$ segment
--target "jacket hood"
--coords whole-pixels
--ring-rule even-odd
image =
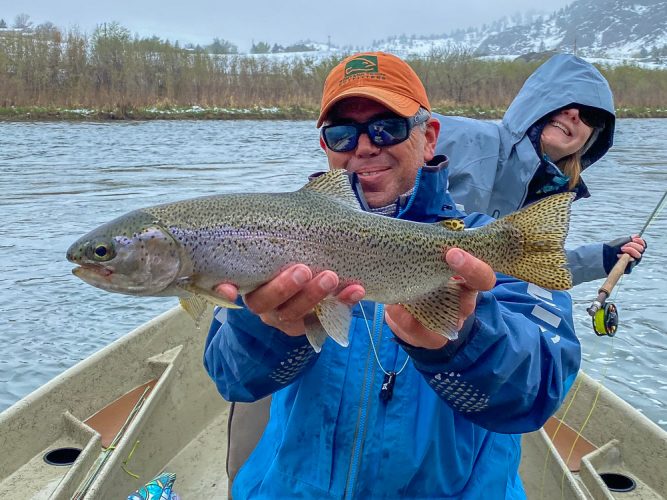
[[[526,81],[503,117],[502,124],[510,134],[514,144],[519,143],[532,126],[556,111],[574,104],[584,105],[602,110],[607,117],[605,126],[595,141],[582,156],[582,168],[586,168],[602,157],[612,147],[615,125],[615,111],[612,93],[608,83],[601,73],[591,64],[573,55],[567,54],[559,54],[552,57],[539,67]]]

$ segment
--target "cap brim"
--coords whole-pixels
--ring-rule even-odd
[[[408,117],[415,115],[420,108],[420,104],[416,101],[410,98],[388,90],[374,87],[354,87],[339,94],[324,105],[321,110],[317,123],[317,129],[321,126],[332,107],[338,102],[346,98],[353,97],[365,97],[380,103],[401,116]]]

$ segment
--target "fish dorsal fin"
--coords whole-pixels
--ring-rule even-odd
[[[307,184],[300,189],[303,191],[312,191],[327,196],[352,208],[359,210],[362,208],[359,201],[356,196],[352,187],[350,175],[344,169],[333,169],[314,178]]]
[[[446,285],[408,303],[402,304],[408,312],[426,328],[442,335],[451,340],[458,338],[457,326],[459,314],[459,308],[461,288],[461,284],[454,280],[449,280]]]

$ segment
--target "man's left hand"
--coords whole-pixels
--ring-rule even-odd
[[[478,291],[489,291],[495,285],[496,277],[494,271],[489,265],[458,248],[452,248],[446,254],[446,262],[456,274],[454,278],[461,282],[462,286],[459,311],[458,330],[462,327],[464,322],[470,315],[474,314]],[[396,336],[405,342],[413,346],[431,349],[438,349],[443,347],[449,340],[437,333],[427,329],[420,323],[401,305],[388,305],[385,309],[385,320]]]

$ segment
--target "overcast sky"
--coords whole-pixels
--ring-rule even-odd
[[[18,14],[26,13],[34,25],[49,21],[61,28],[78,27],[82,32],[91,33],[99,23],[117,21],[132,32],[144,36],[156,35],[161,38],[184,43],[208,44],[215,37],[230,41],[238,46],[241,51],[248,51],[253,40],[285,45],[306,39],[326,43],[329,36],[332,44],[359,46],[394,35],[423,35],[447,33],[455,29],[481,25],[518,12],[551,13],[574,0],[552,0],[541,8],[536,0],[385,0],[372,2],[341,0],[239,0],[232,2],[221,0],[15,0],[0,0],[0,17],[11,26]]]

